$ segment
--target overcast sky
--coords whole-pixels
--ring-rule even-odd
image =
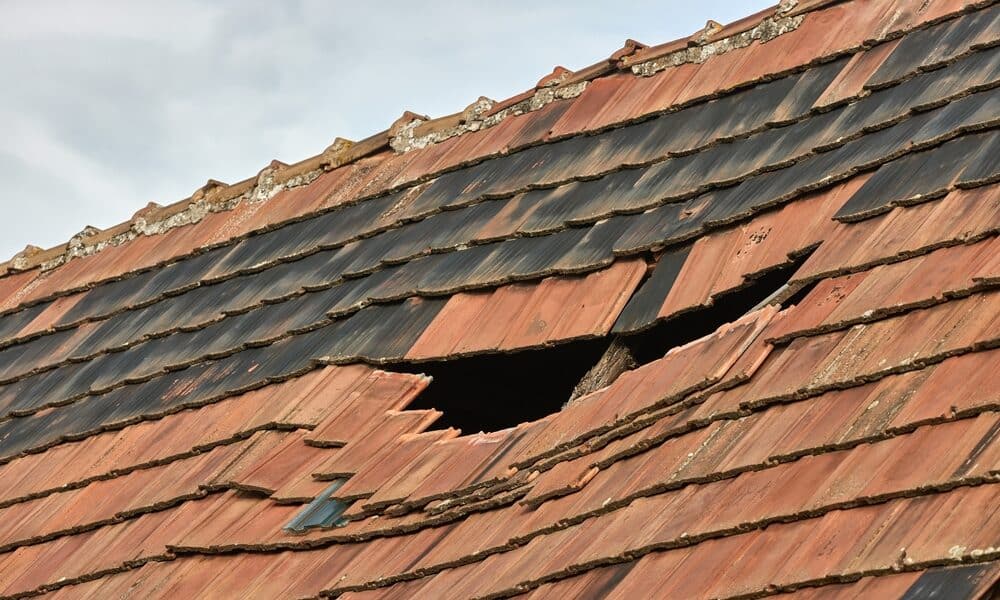
[[[210,178],[232,183],[253,175],[274,158],[291,163],[321,152],[336,136],[357,140],[388,127],[405,109],[434,117],[458,111],[481,95],[500,100],[529,88],[557,63],[574,70],[606,57],[629,37],[651,45],[690,35],[710,18],[725,23],[774,4],[774,0],[730,0],[710,3],[681,0],[392,2],[290,1],[160,1],[0,0],[0,203],[0,263],[30,243],[46,248],[65,241],[89,224],[102,229],[125,220],[150,200],[165,205],[186,197]]]

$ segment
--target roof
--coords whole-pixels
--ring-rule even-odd
[[[211,181],[179,204],[142,208],[131,221],[102,232],[91,227],[56,249],[28,248],[3,266],[0,292],[0,596],[53,598],[184,597],[500,598],[504,597],[841,598],[987,597],[1000,577],[1000,380],[1000,138],[999,133],[1000,5],[965,0],[799,0],[656,47],[630,41],[607,59],[577,72],[557,68],[533,89],[498,103],[482,97],[460,113],[434,120],[407,112],[387,130],[357,143],[339,139],[320,155],[290,166],[275,161],[255,177],[232,185]],[[523,421],[461,431],[448,425],[455,412],[471,423],[485,411],[494,419],[529,414]]]

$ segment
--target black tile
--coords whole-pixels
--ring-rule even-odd
[[[631,298],[619,316],[613,328],[613,333],[631,333],[647,327],[656,321],[658,313],[675,282],[690,252],[691,246],[687,245],[666,252],[660,257],[652,274]]]
[[[951,567],[937,567],[926,570],[919,577],[902,596],[901,600],[964,600],[973,598],[976,591],[984,591],[983,588],[989,586],[989,581],[984,579],[988,577],[994,577],[996,572],[996,563],[982,563],[963,566]]]

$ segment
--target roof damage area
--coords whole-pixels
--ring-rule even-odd
[[[674,598],[990,597],[1000,580],[1000,287],[1000,4],[959,0],[801,0],[658,47],[630,41],[604,61],[574,73],[558,67],[534,88],[502,102],[483,98],[441,120],[407,113],[383,133],[355,143],[344,140],[294,166],[277,162],[234,186],[211,181],[181,204],[147,207],[116,229],[87,229],[62,248],[21,252],[0,273],[0,598],[224,597],[475,598],[669,597]]]

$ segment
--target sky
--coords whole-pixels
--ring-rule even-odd
[[[678,0],[555,1],[455,2],[296,0],[278,1],[0,0],[0,244],[0,263],[30,244],[47,248],[65,241],[89,225],[103,229],[124,221],[152,200],[164,206],[185,198],[211,178],[230,183],[255,175],[274,158],[290,164],[319,153],[337,137],[359,140],[388,127],[406,110],[435,117],[457,112],[482,95],[499,101],[530,88],[557,64],[576,70],[607,57],[629,38],[651,45],[693,34],[710,18],[725,24],[774,4],[775,0],[730,0],[707,3]]]

